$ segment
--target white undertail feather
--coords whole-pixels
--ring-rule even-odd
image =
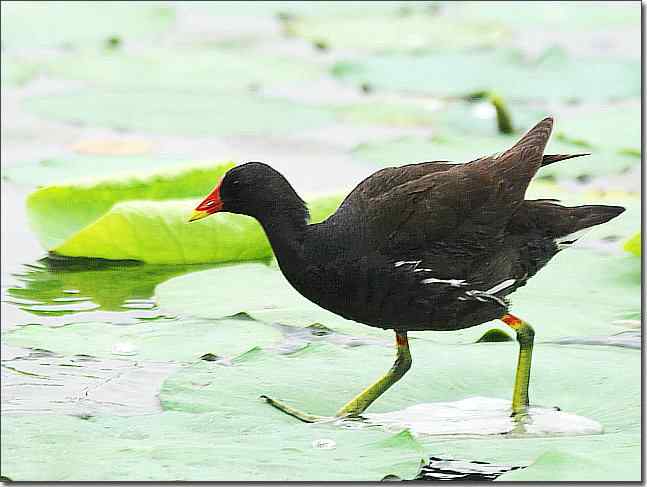
[[[484,292],[491,294],[494,294],[503,290],[509,287],[515,283],[517,281],[514,279],[508,279],[496,285],[490,289]]]
[[[586,228],[581,230],[580,230],[564,236],[556,238],[554,241],[557,246],[558,250],[562,250],[569,247],[590,230],[590,228]]]

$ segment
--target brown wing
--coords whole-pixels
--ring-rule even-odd
[[[396,248],[400,251],[407,248],[427,248],[435,242],[484,246],[494,239],[500,239],[510,217],[521,203],[529,182],[542,164],[543,151],[550,135],[553,122],[551,118],[546,118],[529,131],[511,148],[500,154],[483,158],[464,164],[426,163],[382,170],[362,182],[346,199],[335,216],[346,219],[363,228],[362,239],[367,247],[381,249]]]

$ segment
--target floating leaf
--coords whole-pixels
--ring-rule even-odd
[[[428,126],[433,124],[437,117],[432,111],[422,106],[417,105],[400,103],[380,104],[379,105],[366,103],[344,106],[338,106],[337,111],[338,117],[343,120],[357,125],[364,124],[403,127]]]
[[[50,158],[28,163],[17,164],[3,170],[2,179],[19,184],[32,186],[56,183],[81,178],[104,177],[119,177],[119,173],[131,173],[135,171],[158,171],[165,168],[178,168],[182,166],[190,166],[196,164],[172,158],[131,155],[76,155],[63,158]],[[89,146],[84,145],[85,151]]]
[[[39,73],[40,69],[34,64],[14,57],[10,57],[3,53],[1,61],[1,81],[3,88],[6,87],[16,85],[21,85],[31,80]]]
[[[28,215],[32,226],[44,247],[53,250],[71,236],[107,212],[115,203],[132,200],[147,200],[156,201],[181,198],[198,197],[208,193],[229,168],[233,167],[232,162],[220,165],[208,164],[154,173],[133,173],[118,175],[113,178],[91,178],[74,182],[44,187],[30,194],[27,200]],[[89,257],[98,257],[91,254],[80,254]]]
[[[55,120],[95,125],[120,129],[129,129],[161,134],[204,135],[257,134],[268,136],[331,124],[335,117],[329,109],[292,103],[284,100],[263,97],[255,94],[214,94],[208,95],[180,91],[127,90],[129,91],[85,92],[52,96],[33,97],[25,100],[25,106],[33,112]]]
[[[611,149],[626,156],[633,156],[637,164],[640,159],[641,139],[641,107],[639,103],[633,102],[616,106],[592,107],[581,114],[567,117],[559,121],[556,132],[557,136],[567,141],[571,141],[589,147],[588,151],[593,152],[600,149]]]
[[[94,85],[115,89],[163,89],[183,91],[197,90],[205,92],[204,100],[209,99],[214,92],[245,92],[251,88],[257,88],[283,82],[311,80],[319,76],[322,70],[315,65],[295,58],[274,56],[266,54],[260,55],[253,51],[224,49],[198,49],[194,48],[151,50],[143,52],[118,52],[107,55],[103,52],[87,51],[75,54],[71,59],[62,58],[47,64],[46,69],[51,76],[61,78],[88,81]]]
[[[77,417],[52,415],[12,416],[2,417],[2,472],[15,480],[46,481],[129,481],[167,481],[171,479],[183,481],[378,481],[390,473],[409,480],[415,477],[424,458],[415,439],[405,433],[393,435],[378,431],[362,431],[335,428],[329,425],[303,426],[278,417],[268,418],[257,414],[267,408],[256,398],[235,414],[224,416],[218,413],[196,415],[178,412],[133,417],[103,416],[84,420]],[[322,439],[335,446],[328,449],[317,448]],[[69,462],[70,458],[86,460]]]
[[[137,4],[131,5],[105,1],[88,4],[69,1],[42,2],[17,1],[2,4],[2,45],[20,49],[26,46],[61,47],[91,43],[101,43],[113,36],[122,36],[128,39],[147,37],[166,31],[175,21],[174,8],[157,3]]]
[[[233,15],[238,16],[261,16],[276,15],[283,19],[294,17],[342,17],[352,16],[356,18],[365,16],[367,11],[374,13],[393,14],[400,12],[407,12],[424,9],[428,6],[428,2],[410,1],[393,1],[389,2],[377,1],[351,0],[341,3],[337,1],[300,1],[266,1],[256,4],[233,1],[225,1],[201,3],[206,12],[213,12],[219,16]]]
[[[223,214],[188,225],[188,217],[200,198],[208,193],[232,164],[184,167],[170,171],[145,174],[136,173],[110,178],[75,181],[44,187],[32,193],[27,202],[30,222],[44,247],[62,256],[75,257],[95,257],[114,260],[136,260],[153,264],[188,264],[262,259],[272,256],[271,248],[261,227],[255,219],[243,215]],[[310,207],[313,222],[321,221],[334,212],[341,200],[337,195],[313,200]],[[197,198],[167,201],[176,198]]]
[[[632,60],[571,58],[559,50],[552,50],[536,60],[525,60],[517,51],[447,52],[424,55],[410,55],[396,54],[368,57],[361,60],[339,63],[332,68],[333,75],[357,85],[367,83],[379,89],[439,96],[465,96],[476,92],[491,91],[513,100],[589,100],[598,101],[638,97],[640,92],[640,77],[639,62]]]
[[[342,318],[312,303],[293,289],[280,272],[274,268],[259,263],[224,266],[217,269],[189,274],[184,278],[172,279],[158,286],[155,292],[156,298],[162,309],[171,312],[208,319],[213,319],[236,315],[243,312],[255,319],[267,322],[276,322],[289,325],[304,326],[319,323],[327,327],[351,332],[371,332],[367,328]],[[212,297],[206,301],[194,292],[196,288],[201,289],[203,294]],[[388,334],[378,330],[380,334]]]
[[[154,202],[144,201],[118,203],[110,211],[51,250],[58,254],[74,257],[99,257],[104,259],[123,260],[130,259],[155,264],[186,264],[255,260],[271,257],[272,250],[263,230],[255,219],[243,215],[225,214],[189,225],[187,222],[192,209],[197,205],[198,200],[183,200],[179,201]],[[315,200],[309,205],[314,221],[320,221],[332,213],[340,203],[340,197],[329,197]]]
[[[453,49],[464,49],[496,46],[510,36],[507,28],[501,23],[494,21],[480,22],[423,13],[396,16],[377,15],[367,9],[368,15],[357,17],[304,17],[295,19],[287,24],[287,32],[314,42],[324,42],[333,49],[354,49],[377,52],[422,51]]]
[[[574,347],[536,344],[531,381],[531,403],[561,407],[565,420],[561,437],[530,434],[522,427],[507,435],[487,434],[497,417],[488,417],[469,434],[438,437],[424,431],[462,427],[454,424],[455,413],[435,418],[436,425],[427,424],[429,418],[411,413],[403,417],[427,453],[435,457],[517,464],[531,463],[560,444],[574,454],[586,454],[607,445],[604,449],[612,458],[624,458],[627,478],[640,478],[640,456],[636,449],[640,442],[640,397],[635,393],[640,383],[640,354],[612,348]],[[169,377],[162,387],[160,398],[164,408],[192,412],[216,412],[226,417],[251,406],[258,394],[266,394],[313,414],[331,415],[347,400],[373,381],[392,364],[393,350],[386,347],[367,346],[342,348],[320,343],[295,354],[283,356],[260,352],[226,368],[203,362],[184,369]],[[436,344],[423,340],[410,340],[414,366],[407,375],[374,403],[366,414],[372,425],[382,424],[397,431],[402,426],[391,421],[406,407],[428,411],[450,400],[457,409],[461,403],[479,404],[473,396],[484,396],[492,401],[510,398],[518,346],[514,343],[498,343],[463,345]],[[605,432],[600,435],[572,436],[574,425],[566,421],[567,412],[602,423]],[[267,411],[258,410],[257,414],[268,421],[283,417],[286,422],[295,421],[266,405]],[[586,465],[571,464],[573,479],[589,479]],[[501,411],[500,421],[509,420],[509,412]],[[354,428],[362,431],[364,424],[355,422]],[[479,410],[473,410],[473,421],[479,416]],[[599,397],[607,398],[602,404]]]
[[[519,1],[512,4],[505,1],[491,1],[486,4],[476,1],[470,2],[446,2],[443,6],[445,15],[474,20],[501,22],[511,29],[515,30],[539,28],[537,24],[537,19],[541,19],[541,29],[546,30],[556,29],[567,30],[609,29],[611,27],[636,27],[639,23],[639,10],[628,3],[600,2],[592,1],[582,2],[575,4],[569,2],[551,3],[528,1]]]
[[[49,327],[37,324],[23,326],[2,334],[2,343],[28,348],[38,348],[64,355],[76,355],[81,354],[104,358],[112,358],[124,356],[139,360],[178,362],[196,361],[206,353],[215,353],[224,357],[233,357],[257,346],[267,346],[281,338],[281,333],[267,325],[248,320],[163,320],[150,320],[133,325],[121,326],[102,323],[78,323],[55,327]]]
[[[623,248],[627,251],[639,257],[641,256],[641,232],[637,232],[639,233],[634,234],[630,239],[626,241]]]

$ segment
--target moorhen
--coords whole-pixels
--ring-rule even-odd
[[[391,370],[340,409],[336,416],[357,416],[406,373],[412,364],[406,333],[411,330],[457,330],[499,319],[515,330],[520,347],[512,404],[513,415],[524,412],[528,405],[528,390],[534,330],[527,322],[509,313],[506,297],[521,286],[559,252],[577,240],[576,232],[608,221],[625,211],[623,207],[595,205],[565,207],[550,199],[524,200],[526,188],[541,166],[587,154],[543,155],[554,121],[548,117],[532,128],[509,150],[462,164],[427,162],[383,169],[366,178],[348,195],[334,214],[319,224],[310,224],[307,206],[283,176],[265,163],[251,162],[230,169],[219,184],[194,210],[190,222],[223,211],[253,216],[261,223],[285,277],[301,295],[342,317],[372,326],[396,331],[397,358]],[[281,402],[262,395],[273,407],[309,423],[322,418],[301,412]]]

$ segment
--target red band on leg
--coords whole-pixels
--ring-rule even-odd
[[[406,334],[405,335],[397,334],[396,335],[396,342],[399,347],[406,346],[408,345],[408,342]]]
[[[500,319],[509,326],[515,329],[517,328],[521,325],[522,321],[521,319],[511,314],[504,314]]]

